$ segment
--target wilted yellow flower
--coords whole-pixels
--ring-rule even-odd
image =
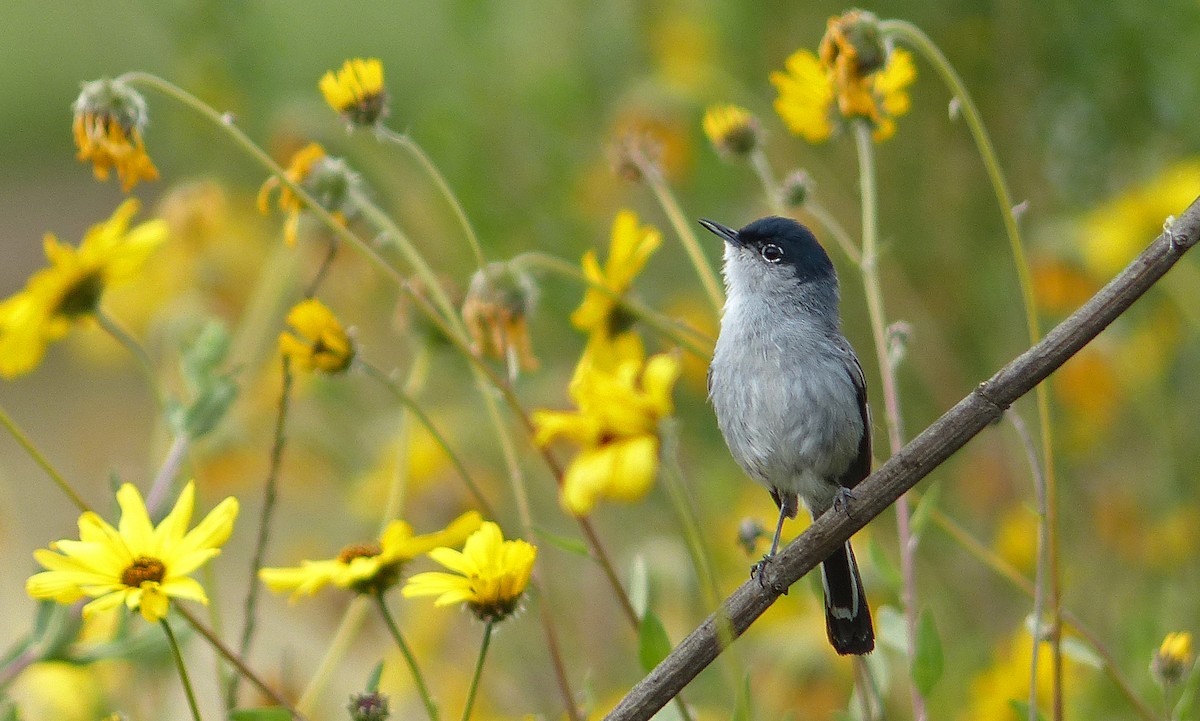
[[[543,446],[557,439],[569,440],[581,448],[565,472],[560,492],[562,505],[574,515],[587,515],[601,497],[624,501],[638,500],[649,490],[657,473],[659,450],[658,423],[673,412],[671,391],[680,373],[680,362],[675,354],[658,354],[646,360],[636,335],[627,332],[608,343],[599,334],[594,334],[572,380],[569,392],[579,410],[566,412],[542,410],[534,411],[535,442]]]
[[[874,129],[873,136],[876,141],[887,140],[895,131],[894,118],[907,112],[910,106],[907,88],[915,79],[916,73],[911,54],[901,49],[887,51],[880,39],[873,15],[860,11],[852,11],[844,15],[831,18],[817,55],[803,48],[787,59],[784,72],[772,72],[770,80],[779,93],[774,106],[791,131],[814,143],[825,141],[834,132],[838,118],[868,120]]]
[[[90,228],[77,249],[62,243],[50,233],[45,236],[43,244],[49,266],[32,274],[23,290],[0,302],[0,376],[11,378],[28,372],[37,366],[44,354],[46,345],[65,336],[75,322],[88,318],[94,313],[105,290],[112,285],[127,281],[134,277],[148,256],[167,239],[167,225],[161,220],[148,221],[130,229],[130,220],[140,207],[138,201],[132,198],[123,202],[108,220]]]
[[[361,594],[380,594],[397,583],[405,563],[440,546],[460,543],[479,528],[482,520],[478,512],[470,511],[461,515],[442,530],[422,535],[414,535],[412,527],[405,521],[395,520],[388,524],[376,543],[350,545],[342,549],[336,558],[316,561],[304,560],[299,567],[265,568],[260,570],[259,577],[271,590],[277,592],[292,591],[292,601],[302,595],[311,595],[327,585],[351,590]]]
[[[1192,647],[1192,635],[1187,632],[1172,632],[1167,634],[1152,660],[1150,667],[1152,674],[1159,683],[1165,686],[1177,684],[1185,680],[1191,670],[1194,659]]]
[[[447,547],[435,548],[429,552],[430,557],[454,573],[428,572],[417,574],[410,578],[402,590],[404,597],[436,596],[435,605],[440,606],[465,603],[479,619],[490,622],[502,620],[513,612],[530,579],[537,551],[536,547],[523,540],[505,541],[498,525],[492,522],[485,522],[468,537],[461,552]]]
[[[518,370],[535,370],[539,364],[533,353],[528,327],[528,318],[532,314],[537,295],[537,289],[531,277],[508,263],[493,262],[473,275],[462,309],[463,320],[471,335],[474,352],[505,360],[511,376],[515,376]]]
[[[330,310],[314,297],[300,302],[291,309],[286,320],[291,332],[285,331],[280,334],[279,343],[281,352],[296,367],[305,371],[319,371],[330,374],[342,372],[348,368],[355,354],[354,346],[347,333]]]
[[[590,250],[584,255],[582,263],[583,272],[589,281],[607,290],[607,294],[596,288],[588,288],[581,304],[571,315],[571,322],[579,330],[591,333],[600,332],[610,336],[620,334],[630,322],[620,314],[619,297],[627,292],[636,276],[642,270],[652,253],[661,245],[662,239],[658,230],[652,226],[639,226],[637,215],[633,211],[622,210],[617,215],[612,228],[609,255],[602,268],[595,252]]]
[[[85,597],[94,598],[83,609],[83,617],[124,604],[129,610],[138,609],[147,621],[154,622],[166,617],[171,597],[208,603],[204,589],[188,575],[220,552],[220,547],[230,536],[238,511],[238,501],[232,497],[226,498],[193,529],[188,531],[194,508],[194,483],[189,481],[172,510],[156,527],[152,524],[140,492],[131,484],[121,485],[116,497],[122,513],[118,527],[114,528],[93,512],[83,512],[78,521],[80,540],[61,540],[35,552],[34,557],[46,570],[29,578],[25,588],[31,597],[69,604]]]
[[[359,176],[350,169],[343,159],[328,156],[320,144],[311,143],[294,154],[283,174],[285,179],[300,186],[307,192],[342,225],[356,212],[354,194],[361,182]],[[278,207],[287,214],[284,230],[285,240],[289,246],[296,242],[301,214],[305,209],[305,202],[277,176],[271,176],[261,187],[257,200],[259,211],[269,213],[271,192],[278,190]]]
[[[725,157],[742,157],[753,151],[761,142],[762,132],[758,120],[744,108],[730,104],[711,106],[706,112],[703,119],[704,132],[719,154]]]
[[[384,87],[382,63],[377,59],[356,59],[346,60],[339,70],[326,72],[319,81],[319,87],[328,104],[352,125],[371,126],[387,114],[387,94]]]
[[[145,102],[141,95],[125,84],[108,79],[84,83],[80,94],[73,104],[73,133],[79,161],[92,161],[95,177],[106,181],[112,169],[116,170],[124,191],[128,192],[141,180],[156,180],[160,175],[145,150],[142,133],[147,123],[147,111]]]

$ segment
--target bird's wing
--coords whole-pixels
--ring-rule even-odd
[[[859,443],[857,455],[846,471],[838,479],[839,485],[848,488],[853,488],[870,473],[872,465],[871,430],[870,412],[868,407],[866,379],[861,364],[849,343],[843,338],[836,342],[839,351],[846,360],[845,367],[855,388],[863,429],[863,433]]]

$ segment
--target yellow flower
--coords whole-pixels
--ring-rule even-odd
[[[486,521],[467,539],[461,552],[445,547],[436,548],[429,552],[430,557],[455,573],[429,572],[417,574],[410,578],[402,590],[404,597],[436,596],[435,605],[440,607],[464,602],[480,620],[491,622],[502,620],[513,612],[529,581],[538,549],[524,540],[504,541],[499,525]]]
[[[402,520],[394,520],[385,528],[377,543],[351,545],[344,548],[336,558],[316,561],[304,560],[299,567],[265,568],[260,570],[259,577],[271,590],[277,592],[292,591],[292,601],[303,595],[311,595],[327,585],[353,590],[358,593],[379,594],[397,583],[405,563],[440,546],[459,543],[480,526],[481,518],[477,512],[469,511],[451,522],[445,529],[424,535],[414,535],[412,527]]]
[[[761,128],[757,119],[745,109],[731,104],[711,106],[706,112],[703,119],[703,128],[706,135],[720,155],[727,157],[745,156],[755,149],[761,141]]]
[[[965,711],[959,716],[966,721],[1007,721],[1014,718],[1010,700],[1028,701],[1031,681],[1032,640],[1028,633],[1022,630],[1000,644],[994,662],[970,683],[970,698]],[[1037,669],[1036,688],[1039,707],[1048,704],[1051,698],[1053,679],[1050,644],[1046,640],[1039,643],[1039,661]],[[1069,695],[1078,684],[1077,668],[1069,663],[1065,667],[1064,688]]]
[[[1185,680],[1191,669],[1193,661],[1192,638],[1191,634],[1187,632],[1172,632],[1167,634],[1152,660],[1150,667],[1153,676],[1164,686],[1177,684]]]
[[[462,309],[463,320],[471,336],[474,352],[505,360],[511,377],[516,377],[518,370],[535,370],[539,364],[533,353],[528,327],[528,319],[536,305],[537,289],[529,275],[510,264],[495,262],[474,273]]]
[[[352,125],[371,126],[387,114],[387,95],[384,87],[382,63],[377,59],[356,59],[346,60],[340,70],[326,72],[319,81],[319,87],[328,104]]]
[[[355,351],[352,341],[333,313],[316,298],[301,301],[291,309],[286,320],[293,332],[282,332],[279,338],[280,352],[298,368],[305,371],[319,371],[330,374],[342,372],[348,368],[353,359]]]
[[[581,304],[572,314],[571,321],[576,328],[585,332],[601,332],[607,335],[618,335],[629,324],[620,312],[618,297],[627,292],[636,276],[642,270],[652,253],[661,245],[662,239],[658,230],[652,226],[640,226],[636,213],[625,209],[617,215],[612,228],[609,255],[602,269],[594,251],[589,251],[583,256],[582,267],[586,278],[592,283],[606,289],[607,293],[595,288],[588,288]]]
[[[44,239],[44,252],[51,265],[32,274],[23,290],[0,302],[0,376],[10,379],[34,369],[43,357],[47,343],[64,338],[74,323],[89,317],[94,313],[104,291],[109,287],[132,279],[150,254],[167,239],[167,226],[163,220],[148,221],[130,229],[130,221],[140,205],[136,199],[128,199],[122,203],[108,220],[89,229],[78,248],[64,244],[48,233]]]
[[[308,193],[340,223],[344,225],[354,211],[354,194],[360,183],[359,177],[349,169],[344,160],[328,156],[321,145],[314,141],[294,154],[283,174],[284,179],[299,186]],[[284,230],[285,240],[289,246],[296,244],[300,218],[306,206],[305,201],[277,176],[271,176],[261,187],[257,200],[259,211],[269,213],[271,192],[279,190],[277,206],[287,214]]]
[[[640,341],[634,333],[625,333],[609,342],[602,335],[594,334],[573,378],[569,391],[579,410],[565,412],[540,410],[533,413],[537,444],[546,445],[557,439],[569,440],[581,447],[564,474],[560,500],[567,510],[576,515],[586,515],[602,497],[623,501],[639,500],[650,489],[657,473],[659,449],[658,424],[673,412],[671,390],[680,373],[680,360],[673,354],[659,354],[645,361]]]
[[[194,483],[189,481],[171,512],[155,527],[151,522],[141,494],[132,484],[123,484],[117,492],[117,500],[121,510],[121,519],[116,529],[90,510],[82,514],[78,521],[80,540],[61,540],[34,552],[34,558],[47,570],[29,577],[25,588],[31,597],[69,604],[87,596],[94,599],[83,607],[83,617],[124,604],[129,610],[138,609],[147,621],[154,622],[167,616],[170,598],[188,599],[207,604],[207,597],[201,585],[188,575],[220,552],[220,547],[230,536],[238,511],[238,501],[232,497],[226,498],[194,528],[188,531],[194,508]]]
[[[105,79],[84,84],[80,95],[72,106],[74,114],[72,127],[79,161],[92,161],[95,177],[106,181],[112,169],[116,170],[124,191],[128,192],[141,180],[156,180],[160,175],[145,150],[142,134],[147,122],[147,112],[144,99],[135,91],[122,83]]]
[[[825,141],[832,135],[838,118],[867,120],[872,124],[874,140],[883,141],[895,133],[894,118],[907,112],[910,106],[907,88],[915,79],[916,73],[911,54],[901,48],[888,52],[880,39],[873,14],[852,10],[844,15],[831,18],[819,48],[819,56],[803,48],[788,58],[785,64],[786,72],[773,72],[769,78],[779,94],[775,102],[776,110],[792,132],[814,143]]]

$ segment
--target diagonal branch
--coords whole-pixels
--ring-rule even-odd
[[[1084,305],[1034,345],[981,384],[856,487],[852,517],[844,513],[826,513],[781,552],[757,579],[748,580],[627,694],[604,721],[641,721],[650,718],[720,654],[719,633],[730,633],[739,637],[789,586],[811,570],[857,531],[984,429],[1001,417],[1005,409],[1040,383],[1114,321],[1174,265],[1183,254],[1200,240],[1200,197],[1141,254]]]

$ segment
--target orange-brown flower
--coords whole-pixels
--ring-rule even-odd
[[[72,128],[79,161],[92,162],[94,175],[101,180],[107,180],[112,170],[116,170],[124,191],[128,192],[141,180],[156,180],[160,175],[146,152],[142,134],[147,122],[147,108],[142,96],[121,82],[104,79],[84,84],[80,94],[72,106],[74,116]]]

